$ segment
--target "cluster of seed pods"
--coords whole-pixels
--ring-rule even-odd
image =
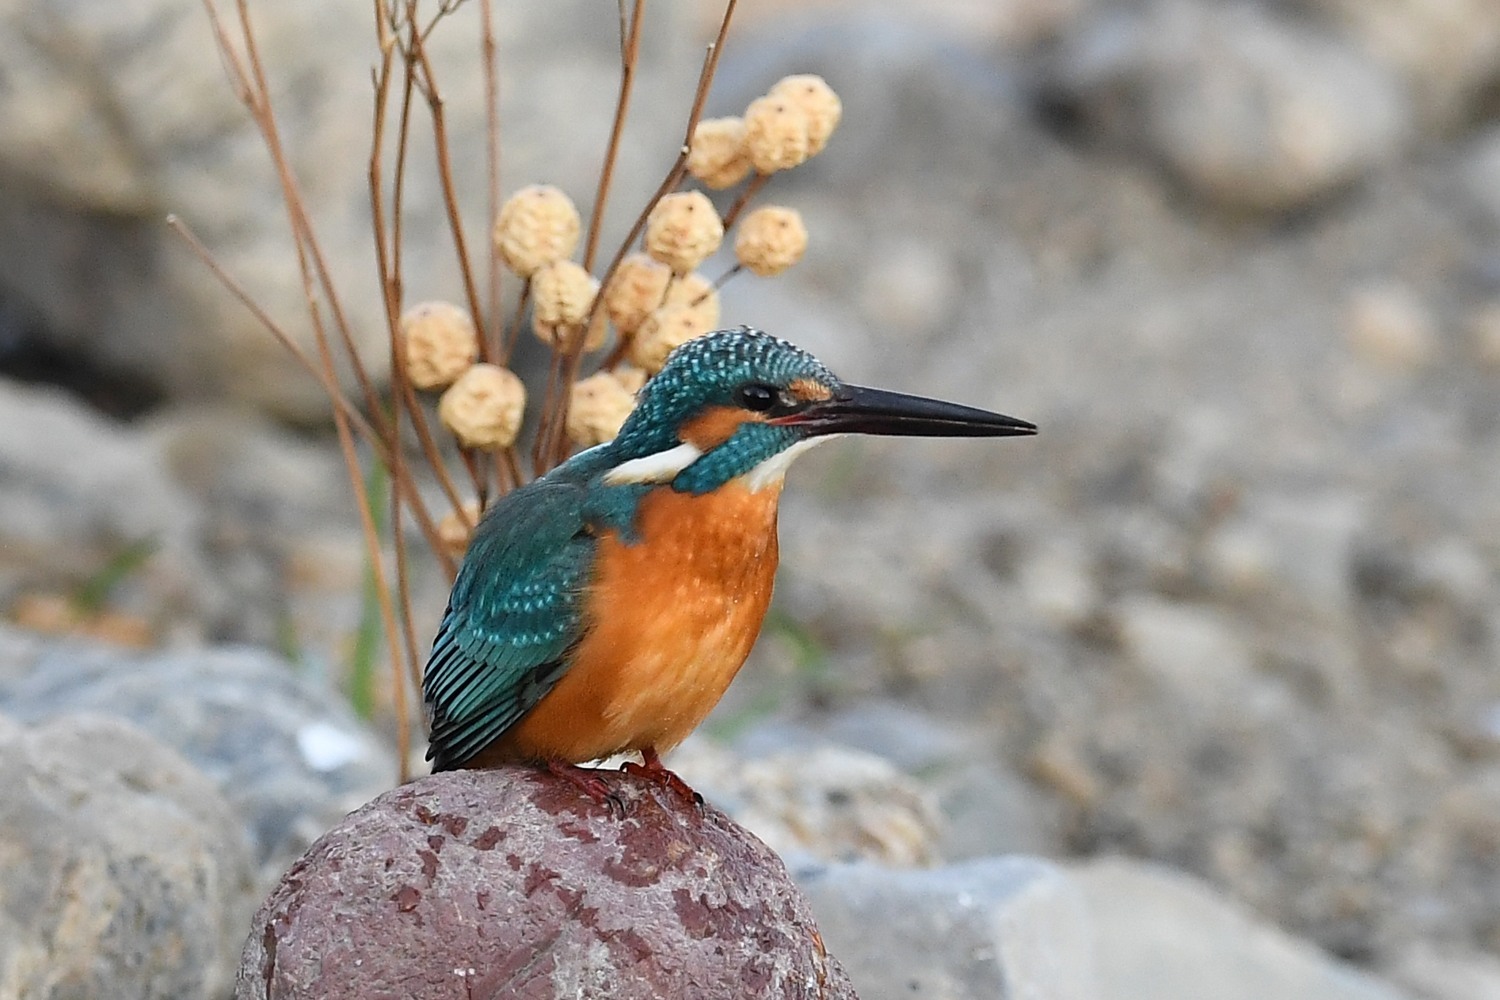
[[[532,332],[549,346],[598,352],[615,336],[612,363],[573,385],[566,432],[577,445],[590,446],[612,440],[633,408],[636,392],[675,347],[718,328],[720,318],[718,286],[698,269],[719,250],[725,238],[725,221],[705,194],[693,189],[663,196],[648,215],[640,251],[623,258],[601,294],[600,281],[572,258],[583,234],[580,214],[571,199],[555,186],[533,184],[512,194],[499,211],[491,233],[496,253],[507,268],[527,281]],[[475,320],[460,306],[432,300],[409,307],[399,320],[405,375],[418,390],[439,391],[438,417],[463,448],[494,450],[512,446],[520,430],[527,394],[521,379],[505,367],[481,361]],[[707,189],[720,190],[748,182],[751,194],[768,175],[797,166],[823,149],[841,117],[841,100],[817,75],[786,76],[738,117],[706,119],[696,125],[687,157],[687,172]],[[778,275],[801,259],[809,238],[800,214],[793,208],[767,205],[733,219],[735,264],[729,275],[745,269],[761,277]]]

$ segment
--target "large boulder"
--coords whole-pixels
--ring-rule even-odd
[[[254,903],[249,847],[237,817],[209,780],[174,752],[122,720],[71,714],[29,729],[0,717],[0,900],[0,996],[203,1000],[224,995],[231,979],[234,951]]]
[[[597,802],[573,783],[531,768],[435,774],[389,792],[351,815],[321,839],[295,864],[256,915],[242,959],[236,996],[242,1000],[391,995],[426,1000],[496,996],[527,998],[598,996],[629,998],[854,997],[839,964],[826,952],[806,902],[774,853],[712,806],[699,805],[675,790],[610,770],[598,772],[613,798]]]

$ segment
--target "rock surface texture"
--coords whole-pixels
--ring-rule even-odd
[[[711,806],[697,807],[675,792],[611,771],[600,773],[618,804],[597,803],[572,784],[539,771],[520,769],[436,774],[393,790],[353,814],[315,844],[289,872],[256,915],[240,966],[238,1000],[386,996],[415,998],[692,997],[849,998],[855,996],[839,964],[825,951],[806,903],[773,853]]]
[[[331,690],[299,674],[280,657],[249,648],[227,648],[152,655],[130,654],[101,645],[49,642],[26,646],[18,632],[0,627],[0,710],[26,721],[79,710],[125,718],[183,755],[212,780],[243,821],[256,856],[264,892],[310,843],[341,817],[388,787],[396,775],[395,758]]]
[[[224,996],[231,980],[234,954],[254,902],[248,846],[235,814],[210,783],[177,754],[125,722],[97,716],[68,715],[30,729],[0,717],[0,869],[0,998],[191,998]]]

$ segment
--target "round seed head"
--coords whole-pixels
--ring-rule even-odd
[[[744,118],[746,128],[745,145],[752,164],[759,173],[768,174],[794,167],[804,162],[812,154],[808,125],[808,117],[799,104],[788,98],[768,95],[756,99],[747,108]]]
[[[667,304],[656,310],[642,323],[630,345],[630,359],[635,365],[653,374],[660,370],[671,351],[689,341],[712,331],[714,325],[704,322],[705,314],[701,309],[687,304]]]
[[[543,265],[569,257],[577,246],[581,230],[581,221],[575,206],[564,192],[550,185],[531,185],[516,192],[502,206],[493,230],[493,239],[498,252],[506,265],[519,275],[530,277]]]
[[[464,503],[462,511],[450,511],[437,524],[437,533],[444,548],[454,559],[461,558],[466,550],[474,528],[478,523],[481,513],[478,502]]]
[[[538,269],[532,277],[533,316],[536,324],[550,326],[583,324],[598,292],[598,282],[581,266],[571,261],[562,260],[552,262]]]
[[[480,363],[472,366],[444,392],[439,401],[438,413],[443,424],[456,436],[463,447],[493,449],[508,447],[514,442],[520,427],[525,404],[525,388],[518,376],[508,370],[492,364]]]
[[[740,224],[735,243],[736,260],[752,272],[763,277],[779,274],[799,261],[806,250],[808,234],[800,215],[794,208],[768,206],[751,211]]]
[[[701,120],[694,130],[687,163],[689,172],[709,188],[718,190],[730,187],[744,179],[750,171],[751,165],[745,143],[745,123],[739,116]]]
[[[816,155],[824,149],[829,138],[841,120],[842,112],[841,99],[820,76],[809,74],[786,76],[772,87],[767,96],[788,100],[801,109],[806,119],[809,144],[808,156]]]
[[[635,392],[641,387],[639,382],[632,386],[613,372],[603,371],[575,383],[572,389],[566,427],[569,438],[581,446],[589,447],[613,440],[635,405]]]
[[[724,233],[722,223],[711,202],[700,192],[692,191],[665,195],[649,214],[645,236],[645,247],[650,256],[667,265],[677,274],[690,272],[720,247]]]
[[[622,260],[604,293],[604,304],[610,319],[623,336],[634,332],[649,313],[663,303],[668,283],[672,278],[671,269],[644,253],[634,253]]]
[[[707,278],[698,272],[675,277],[668,288],[663,305],[684,305],[696,310],[700,321],[708,330],[717,329],[720,318],[720,301],[718,292]]]
[[[479,347],[475,326],[468,312],[447,302],[431,301],[411,306],[399,319],[399,328],[403,345],[407,378],[418,389],[437,389],[451,384],[477,359]]]

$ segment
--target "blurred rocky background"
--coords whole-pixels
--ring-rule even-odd
[[[1500,998],[1500,7],[1487,0],[936,0],[925,2],[744,3],[707,111],[731,114],[786,72],[819,72],[844,98],[844,122],[824,155],[766,193],[803,211],[814,241],[805,262],[775,283],[741,277],[724,289],[725,323],[758,325],[808,346],[849,380],[962,400],[1037,421],[1038,439],[1000,444],[844,441],[800,462],[783,507],[783,566],[772,624],[729,699],[675,762],[688,778],[787,857],[861,996]],[[173,211],[299,336],[300,286],[268,160],[224,79],[201,6],[191,1],[0,3],[0,612],[0,755],[15,804],[0,811],[0,860],[0,882],[0,995],[50,996],[118,967],[114,996],[221,995],[241,935],[181,906],[207,900],[238,924],[307,843],[394,779],[387,704],[350,706],[347,667],[364,612],[362,544],[319,392],[162,224]],[[364,183],[373,38],[365,3],[251,3],[293,156],[361,331],[381,351]],[[587,206],[615,95],[615,10],[573,1],[500,5],[505,188],[550,181]],[[644,67],[609,223],[618,237],[671,161],[717,4],[652,0]],[[444,84],[471,236],[485,231],[479,82],[457,55]],[[421,298],[458,294],[436,189],[419,181],[410,198],[408,289]],[[466,6],[439,38],[459,52],[477,15]],[[427,573],[416,602],[435,621],[444,584]],[[60,942],[94,951],[95,964],[59,965]],[[139,915],[154,904],[177,914],[169,925]]]

